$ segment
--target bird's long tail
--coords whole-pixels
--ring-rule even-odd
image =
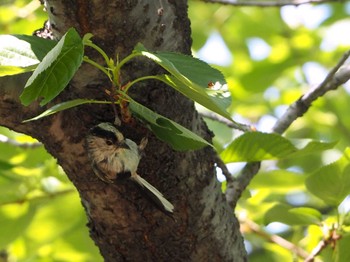
[[[174,207],[168,200],[164,198],[163,194],[159,191],[153,186],[148,182],[140,176],[136,174],[137,175],[132,175],[131,178],[134,181],[147,193],[149,197],[159,205],[164,208],[164,210],[170,213],[173,213]]]

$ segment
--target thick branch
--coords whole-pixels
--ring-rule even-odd
[[[293,6],[297,6],[305,4],[318,4],[330,2],[340,2],[343,0],[286,0],[264,1],[257,1],[251,0],[253,1],[239,0],[238,1],[232,0],[201,0],[204,2],[213,3],[217,3],[227,5],[236,6],[263,7],[272,7]]]

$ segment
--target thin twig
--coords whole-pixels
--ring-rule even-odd
[[[72,188],[73,189],[67,189],[59,191],[53,193],[49,193],[33,197],[27,198],[29,197],[24,197],[20,199],[18,199],[11,201],[2,202],[1,201],[0,206],[3,206],[13,204],[22,204],[26,202],[37,201],[54,198],[59,196],[76,192],[76,190]]]
[[[329,73],[323,82],[319,86],[302,96],[288,108],[286,112],[274,125],[273,130],[276,133],[281,134],[299,117],[308,111],[313,101],[322,96],[327,92],[335,89],[350,79],[350,65],[342,66],[350,55],[350,49],[342,57],[334,68]],[[227,188],[232,188],[237,191],[232,192],[228,192],[229,196],[229,202],[230,206],[235,207],[243,192],[253,178],[258,172],[260,168],[260,163],[247,163],[235,181],[233,185],[227,185]],[[226,196],[227,200],[228,196]]]
[[[15,141],[17,140],[12,139],[0,134],[0,143],[4,143],[9,144],[13,146],[24,148],[35,148],[43,146],[43,144],[39,142],[29,143],[22,143]]]
[[[309,255],[306,251],[296,245],[281,237],[277,235],[271,235],[262,230],[260,226],[254,222],[250,220],[246,219],[242,220],[240,218],[240,223],[242,227],[242,228],[246,227],[251,231],[262,237],[268,241],[276,244],[286,249],[294,252],[295,254],[304,259],[308,259]]]
[[[340,68],[350,56],[350,50],[348,50],[342,57],[337,64],[328,74],[322,83],[314,89],[310,90],[309,92],[302,96],[294,103],[289,107],[285,113],[276,123],[273,128],[273,132],[280,134],[284,133],[287,128],[299,117],[303,115],[307,112],[312,103],[317,99],[322,96],[327,92],[333,90],[337,88],[342,84],[348,81],[350,77],[350,66],[345,66],[340,69]]]
[[[217,122],[224,124],[229,127],[235,129],[245,132],[253,131],[255,129],[250,126],[245,124],[239,123],[235,123],[213,112],[207,111],[202,111],[204,112],[200,112],[200,114],[201,116]]]
[[[220,157],[217,154],[216,156],[216,160],[215,160],[217,165],[222,171],[222,172],[226,179],[227,183],[232,183],[234,180],[234,178],[229,171],[227,167]]]
[[[329,235],[325,238],[320,241],[318,245],[314,248],[310,254],[305,260],[305,262],[313,262],[318,255],[328,246],[330,246],[333,248],[336,246],[337,242],[341,239],[341,235],[338,233],[337,229],[333,228],[333,229],[329,231]]]
[[[320,254],[321,251],[327,247],[327,244],[325,240],[323,240],[319,242],[317,246],[313,249],[312,253],[306,258],[305,258],[304,262],[313,262],[315,258],[318,254]]]
[[[274,7],[293,6],[297,6],[305,4],[318,4],[332,2],[341,2],[341,0],[287,0],[265,1],[255,1],[237,0],[239,1],[231,0],[202,0],[203,2],[212,3],[216,3],[225,5],[238,6],[245,7],[243,6],[254,7]]]

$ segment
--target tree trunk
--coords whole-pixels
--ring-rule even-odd
[[[29,74],[24,74],[0,79],[0,124],[14,130],[28,134],[43,142],[47,150],[56,158],[78,190],[89,221],[90,234],[106,261],[246,261],[246,255],[237,220],[227,204],[215,176],[214,153],[210,148],[195,151],[181,152],[174,151],[166,144],[156,139],[140,122],[133,126],[124,124],[121,128],[124,135],[138,143],[144,135],[149,135],[149,141],[137,172],[160,190],[175,207],[174,216],[168,216],[161,212],[130,183],[126,182],[115,185],[105,184],[93,174],[84,147],[84,139],[88,129],[101,121],[113,121],[113,112],[109,105],[84,105],[34,122],[22,123],[22,121],[38,114],[44,110],[37,103],[24,108],[20,103],[18,97]],[[69,0],[55,1],[45,1],[45,3],[54,36],[58,39],[70,27],[75,27],[81,35],[89,32],[94,35],[93,41],[103,48],[112,57],[123,57],[129,54],[138,41],[151,50],[166,50],[190,54],[191,41],[190,36],[190,23],[187,16],[187,0],[176,0],[161,1],[157,0],[139,1],[134,0],[94,1]],[[211,135],[202,119],[195,110],[193,103],[172,89],[154,81],[149,81],[135,86],[132,90],[132,95],[137,101],[183,125],[210,141]],[[64,92],[48,106],[63,101],[80,98],[106,99],[103,90],[110,85],[107,78],[89,65],[84,64]],[[125,82],[138,76],[160,73],[160,69],[146,59],[138,59],[124,67],[122,78]],[[87,49],[87,54],[95,60],[100,60],[99,55]]]

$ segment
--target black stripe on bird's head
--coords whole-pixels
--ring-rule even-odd
[[[99,137],[104,139],[112,144],[119,145],[124,145],[125,143],[124,137],[122,133],[117,130],[111,123],[101,123],[97,125],[90,129],[90,134],[94,136]]]

